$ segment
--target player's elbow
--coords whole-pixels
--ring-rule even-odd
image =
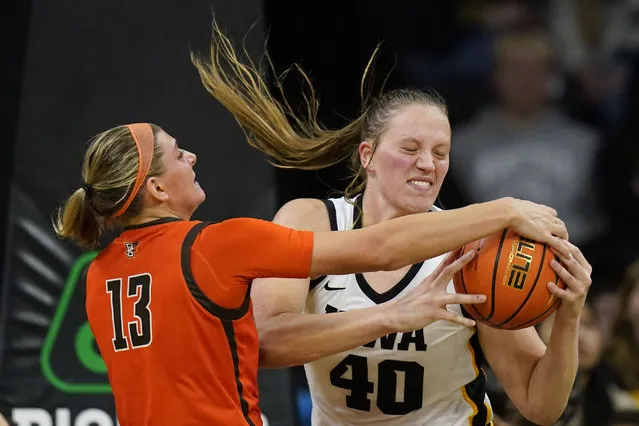
[[[287,367],[289,366],[282,363],[277,361],[281,358],[279,358],[276,351],[269,350],[269,348],[261,345],[259,351],[259,367],[266,369],[275,369]]]
[[[568,403],[568,395],[558,395],[552,394],[552,398],[534,398],[528,408],[527,413],[522,412],[527,419],[532,422],[543,426],[548,425],[553,425],[557,423],[563,414]]]
[[[282,359],[281,358],[278,353],[278,346],[272,328],[267,326],[268,321],[261,320],[263,321],[256,321],[258,331],[259,347],[259,368],[279,368],[283,366],[277,361]]]
[[[265,368],[272,369],[289,367],[297,365],[294,359],[288,355],[293,355],[288,349],[286,335],[286,330],[282,329],[279,316],[283,314],[279,314],[268,318],[261,317],[256,323],[260,347],[259,350],[259,364],[260,368]]]
[[[263,337],[262,333],[260,333],[259,338],[260,342],[259,355],[259,368],[274,369],[292,366],[286,362],[286,358],[281,356],[281,351],[278,350],[278,346],[271,341],[268,337]]]
[[[292,367],[303,365],[304,362],[297,359],[292,351],[283,350],[282,346],[278,345],[269,345],[268,343],[264,344],[260,343],[259,356],[259,367],[266,369],[276,369]]]
[[[541,408],[537,409],[522,410],[521,413],[528,421],[541,426],[551,426],[555,424],[559,419],[563,413],[564,407],[561,407],[561,409],[552,407]]]
[[[551,426],[556,424],[560,417],[560,415],[556,416],[550,416],[547,414],[541,414],[534,416],[524,416],[528,421],[534,424],[541,426]]]

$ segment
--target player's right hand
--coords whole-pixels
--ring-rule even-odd
[[[453,293],[447,293],[447,287],[454,275],[473,259],[476,251],[472,250],[458,258],[455,252],[449,253],[433,272],[417,286],[411,290],[387,303],[388,317],[393,332],[408,332],[423,328],[436,320],[444,320],[470,327],[475,326],[475,321],[450,311],[446,309],[447,305],[458,304],[477,304],[486,302],[486,296],[477,294],[472,295]]]
[[[569,253],[562,241],[568,239],[568,232],[565,224],[557,215],[557,211],[550,207],[524,200],[509,198],[503,200],[509,204],[515,214],[512,224],[512,229],[517,233],[522,236],[538,242],[545,243],[559,252],[568,257]]]

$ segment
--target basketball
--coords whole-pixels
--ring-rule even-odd
[[[522,237],[510,230],[505,230],[467,244],[460,250],[459,257],[470,250],[476,250],[475,258],[455,275],[453,282],[456,292],[470,294],[485,294],[487,298],[485,303],[464,306],[465,311],[475,320],[496,328],[514,330],[536,325],[553,313],[561,301],[548,290],[547,283],[552,282],[565,289],[565,285],[550,266],[550,261],[556,257],[546,245]]]

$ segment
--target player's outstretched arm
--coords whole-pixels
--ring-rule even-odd
[[[467,326],[473,326],[475,322],[446,310],[446,305],[453,303],[483,303],[485,296],[446,293],[446,287],[453,275],[473,258],[474,251],[457,260],[454,254],[449,254],[434,272],[412,291],[395,300],[373,307],[329,314],[307,314],[303,313],[311,279],[258,279],[253,281],[252,292],[255,319],[260,333],[260,363],[262,367],[275,368],[303,364],[331,354],[338,353],[361,345],[392,332],[415,330],[439,319],[451,321]],[[275,220],[290,227],[319,232],[330,229],[327,211],[320,200],[295,200],[277,215]]]
[[[360,229],[343,232],[315,232],[311,276],[345,274],[381,270],[393,270],[428,259],[458,248],[468,242],[476,240],[509,227],[523,236],[539,242],[547,243],[560,252],[568,255],[568,251],[557,236],[567,238],[567,231],[565,225],[557,216],[556,211],[546,206],[511,198],[504,198],[494,201],[476,204],[457,209],[409,215],[398,218]],[[278,213],[280,218],[294,214],[295,205],[288,203]]]
[[[393,269],[453,250],[465,243],[516,224],[521,217],[534,218],[521,221],[529,226],[531,222],[546,220],[548,225],[533,224],[537,236],[545,232],[562,234],[562,224],[554,221],[553,211],[529,203],[519,210],[515,200],[503,200],[446,212],[415,215],[354,231],[326,232],[330,227],[326,209],[322,201],[305,199],[290,202],[279,211],[274,221],[291,228],[315,231],[312,276],[341,274],[383,269]],[[263,367],[281,367],[301,364],[359,346],[389,333],[420,328],[437,319],[444,319],[472,326],[468,319],[445,317],[451,313],[441,308],[447,304],[466,303],[481,303],[482,299],[472,295],[446,295],[441,290],[470,257],[454,262],[450,256],[446,263],[422,284],[413,298],[405,298],[371,308],[327,315],[319,314],[302,314],[309,289],[309,279],[260,279],[253,282],[252,292],[255,317],[260,333],[262,355],[260,360]],[[552,225],[556,230],[546,231]]]

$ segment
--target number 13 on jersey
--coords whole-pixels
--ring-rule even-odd
[[[130,349],[134,349],[149,346],[152,341],[152,316],[150,308],[152,276],[146,273],[130,276],[126,279],[126,287],[123,288],[123,278],[110,279],[106,281],[106,291],[110,296],[112,317],[113,333],[113,345],[116,352]],[[133,304],[133,313],[135,320],[128,323],[128,340],[125,336],[125,331],[123,321],[123,298],[132,298],[136,298]]]

